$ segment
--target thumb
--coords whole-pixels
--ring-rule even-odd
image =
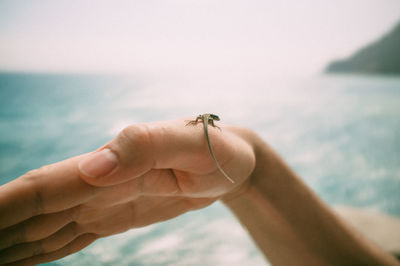
[[[99,149],[93,152],[88,154],[80,161],[79,166],[80,175],[86,182],[95,186],[109,186],[125,182],[143,175],[152,169],[169,168],[177,166],[179,158],[191,148],[196,141],[193,138],[193,133],[190,129],[183,130],[186,121],[182,119],[173,121],[138,124],[131,125],[122,130],[114,139]]]

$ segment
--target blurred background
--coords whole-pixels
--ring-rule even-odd
[[[400,23],[400,2],[396,0],[344,0],[260,1],[212,0],[80,1],[44,1],[0,0],[0,184],[4,184],[34,168],[96,149],[117,134],[123,127],[132,123],[163,120],[209,112],[218,114],[224,122],[246,126],[256,131],[277,150],[329,206],[350,206],[400,217]],[[189,213],[170,221],[100,240],[78,253],[47,265],[269,265],[232,215],[219,202],[203,210]]]

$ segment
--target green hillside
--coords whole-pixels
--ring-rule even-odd
[[[329,73],[340,73],[344,72],[363,73],[396,74],[400,74],[400,22],[391,31],[380,39],[366,46],[358,51],[348,58],[331,62],[327,67],[325,71]]]

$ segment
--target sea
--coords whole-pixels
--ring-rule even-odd
[[[1,73],[0,78],[0,185],[5,184],[32,169],[96,149],[114,137],[126,126],[133,123],[157,121],[197,115],[203,113],[215,113],[221,117],[221,122],[241,125],[252,129],[265,139],[324,201],[331,206],[340,205],[370,209],[400,217],[400,76],[334,75],[315,74],[305,77],[249,78],[217,78],[177,76],[173,78],[141,75],[110,75],[46,73]],[[232,214],[219,202],[204,209],[187,213],[172,220],[137,229],[99,240],[80,252],[46,265],[133,265],[152,266],[163,265],[185,266],[216,265],[221,266],[270,265]]]

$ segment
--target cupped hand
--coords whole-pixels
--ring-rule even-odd
[[[126,128],[114,139],[96,151],[34,170],[7,184],[0,187],[0,264],[30,265],[54,260],[78,251],[99,238],[170,219],[188,211],[204,207],[224,196],[244,188],[255,165],[255,155],[249,140],[249,132],[241,128],[221,125],[221,130],[209,126],[211,144],[217,159],[226,173],[236,182],[232,184],[220,173],[210,155],[204,133],[202,123],[186,126],[188,120],[180,119],[172,121],[132,125]]]

